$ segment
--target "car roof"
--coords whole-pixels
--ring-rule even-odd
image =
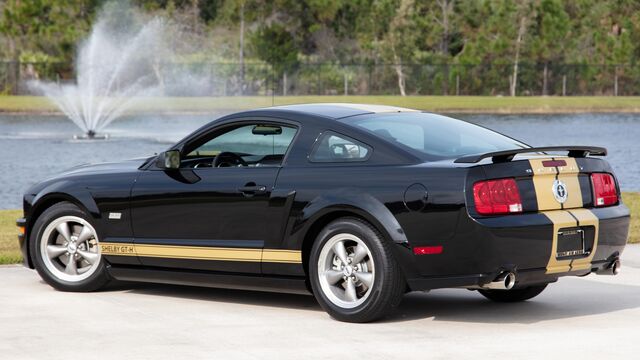
[[[282,110],[308,114],[332,119],[336,120],[348,117],[367,114],[386,113],[419,112],[418,110],[393,106],[364,104],[342,103],[315,103],[311,104],[301,104],[277,106],[261,109],[260,110],[268,112],[271,111],[278,111]]]

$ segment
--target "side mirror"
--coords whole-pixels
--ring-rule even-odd
[[[161,169],[168,170],[179,169],[181,160],[180,159],[180,152],[177,150],[168,150],[170,151],[163,152],[158,155],[156,159],[156,166]]]

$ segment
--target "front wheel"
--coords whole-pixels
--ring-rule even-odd
[[[49,284],[58,290],[67,291],[92,291],[103,287],[109,280],[105,263],[100,251],[98,234],[92,223],[91,218],[84,213],[81,209],[70,203],[59,203],[44,211],[35,222],[30,237],[30,249],[36,269],[42,278]]]
[[[523,288],[519,288],[508,290],[479,290],[480,294],[493,301],[498,302],[519,302],[528,300],[535,297],[541,293],[547,286],[547,284],[542,285],[532,286]]]
[[[400,302],[406,286],[400,269],[391,251],[390,246],[373,226],[359,219],[353,218],[341,218],[327,225],[318,236],[311,252],[309,264],[311,285],[316,298],[325,311],[337,320],[351,322],[368,322],[381,318],[393,310]]]

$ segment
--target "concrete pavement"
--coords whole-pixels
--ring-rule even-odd
[[[309,359],[470,358],[523,358],[528,359],[583,358],[637,358],[640,349],[640,246],[629,246],[623,257],[623,272],[617,277],[591,275],[584,278],[563,278],[532,301],[516,304],[494,304],[474,292],[456,289],[409,294],[404,299],[400,309],[394,316],[381,322],[369,324],[346,324],[330,319],[310,296],[144,284],[122,284],[101,292],[83,294],[57,292],[41,281],[36,272],[16,266],[0,267],[0,359]]]

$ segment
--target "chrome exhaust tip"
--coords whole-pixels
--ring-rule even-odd
[[[611,269],[612,269],[611,271],[613,275],[617,275],[620,273],[621,263],[619,259],[618,259],[612,264]]]
[[[516,275],[512,272],[503,272],[493,281],[481,287],[485,289],[502,290],[508,290],[512,289],[515,285],[516,281]]]
[[[606,268],[596,272],[596,274],[603,275],[617,275],[620,273],[621,267],[621,261],[618,259],[616,259]]]

